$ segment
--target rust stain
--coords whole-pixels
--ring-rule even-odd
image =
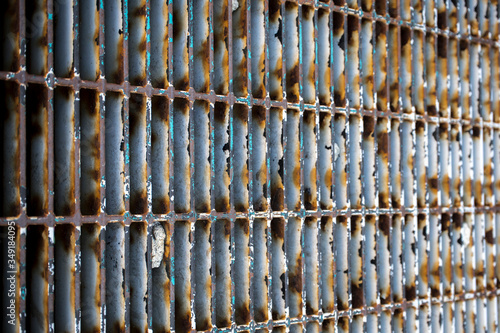
[[[283,219],[281,218],[273,218],[271,222],[271,232],[273,240],[283,240],[284,238],[284,227],[285,223]]]
[[[375,121],[373,117],[368,116],[364,116],[363,119],[363,139],[366,140],[370,139],[370,141],[373,137],[375,125]]]
[[[355,308],[361,308],[363,305],[363,285],[361,282],[357,283],[352,281],[351,285],[352,303],[352,307]]]
[[[250,322],[250,316],[249,303],[246,303],[241,306],[235,309],[235,321],[238,325],[242,325],[247,324]]]
[[[377,93],[377,110],[385,111],[387,107],[387,67],[386,62],[387,50],[386,46],[387,42],[386,31],[387,33],[387,27],[384,23],[377,21],[375,25],[375,34],[376,46],[375,51],[380,54],[381,60],[377,65],[378,69],[375,75],[380,75],[383,79],[378,86]],[[375,2],[379,4],[379,1]],[[385,11],[385,5],[384,7],[384,13]]]
[[[347,317],[340,317],[338,320],[338,325],[343,331],[344,332],[349,332],[349,318]]]
[[[225,212],[229,211],[230,207],[229,206],[229,198],[225,197],[219,197],[215,199],[215,207],[216,211],[221,212]]]
[[[389,49],[389,55],[391,62],[391,68],[399,68],[399,50],[397,40],[398,42],[398,27],[391,25],[389,28],[389,41],[388,45]],[[396,71],[391,79],[390,77],[389,95],[390,103],[390,110],[393,112],[397,112],[399,104],[399,90],[398,75]]]
[[[248,108],[243,104],[235,104],[233,110],[233,116],[240,121],[245,124],[247,123],[248,119]]]
[[[123,52],[123,34],[120,34],[118,39],[117,48],[118,52],[115,61],[115,65],[117,66],[116,70],[111,73],[112,74],[106,76],[109,78],[109,82],[115,83],[119,83],[119,84],[123,82],[123,60],[124,56]]]
[[[379,227],[381,231],[384,236],[389,237],[390,233],[390,226],[391,222],[390,221],[390,217],[386,215],[380,215],[379,220]]]
[[[197,54],[197,57],[202,61],[203,71],[204,76],[203,83],[199,90],[201,92],[208,92],[209,88],[210,79],[209,76],[210,69],[209,58],[209,51],[208,40],[204,40]]]
[[[302,166],[298,165],[294,168],[293,173],[293,183],[295,187],[295,188],[300,189],[301,182],[300,175],[301,167]]]
[[[217,65],[221,67],[222,77],[220,82],[216,83],[214,89],[217,94],[224,94],[224,95],[228,93],[228,79],[229,74],[228,70],[229,66],[228,49],[228,13],[227,2],[223,1],[221,5],[220,11],[214,12],[214,22],[218,23],[213,25],[214,37],[214,42],[213,46],[214,50],[214,54],[222,53],[222,59]]]
[[[334,93],[334,102],[337,107],[341,107],[345,106],[346,101],[345,94],[345,88],[344,75],[341,75],[341,76],[338,81],[339,83],[334,87],[336,87]]]
[[[267,210],[266,190],[267,170],[266,161],[264,161],[261,166],[259,170],[257,172],[255,177],[262,185],[263,183],[263,189],[262,193],[263,193],[260,198],[255,198],[256,203],[254,205],[254,209],[257,211],[263,211]]]
[[[305,208],[308,210],[316,210],[317,208],[317,203],[316,188],[315,183],[316,185],[316,168],[312,168],[312,169],[309,176],[310,177],[310,181],[313,186],[311,187],[306,187],[304,190],[304,194]]]
[[[422,195],[419,195],[417,198],[417,206],[420,208],[424,208],[426,205],[426,197],[425,193],[426,181],[426,176],[424,172],[418,179],[418,184],[417,186],[422,189]]]
[[[290,291],[295,293],[299,295],[302,293],[302,278],[300,270],[295,272],[289,272],[288,278]]]
[[[246,46],[247,40],[246,34],[247,30],[246,11],[240,6],[237,10],[233,12],[233,38],[241,40],[242,45],[245,45],[245,48],[241,50],[241,62],[234,64],[233,83],[233,89],[236,96],[242,97],[246,96],[248,92],[247,89],[247,50]],[[234,50],[233,53],[234,56]]]
[[[407,301],[411,301],[416,299],[416,287],[414,283],[413,283],[409,286],[405,286],[405,298]]]
[[[331,188],[332,184],[332,170],[333,169],[329,168],[325,171],[324,180],[324,182],[326,187]]]
[[[425,286],[426,285],[428,284],[428,262],[427,258],[423,258],[423,261],[419,268],[419,278]]]
[[[268,311],[267,307],[261,307],[263,308],[254,309],[254,320],[257,322],[264,322],[268,320]]]
[[[179,332],[185,333],[190,332],[192,328],[191,325],[191,312],[189,309],[185,312],[182,311],[184,307],[177,301],[175,303],[175,330]]]
[[[130,132],[130,136],[134,136],[139,129],[143,123],[142,119],[146,117],[145,100],[144,95],[140,94],[134,94],[130,94],[129,103],[129,107],[131,111],[129,114]]]
[[[227,111],[227,104],[223,103],[215,103],[214,110],[214,119],[218,124],[225,125],[226,121]]]
[[[280,56],[277,60],[276,62],[277,64],[274,70],[270,72],[270,76],[274,78],[275,81],[279,82],[278,86],[275,89],[270,91],[270,97],[271,99],[282,100],[282,70],[282,57]]]
[[[398,16],[398,6],[399,2],[396,0],[389,0],[388,3],[388,11],[390,16],[395,18],[396,17]]]
[[[271,199],[272,206],[272,210],[278,211],[283,210],[284,204],[284,190],[283,186],[279,186],[281,187],[272,188],[274,187],[271,188],[272,194],[273,192]]]
[[[431,291],[431,296],[434,297],[440,297],[441,293],[439,288],[440,282],[440,267],[439,262],[436,261],[434,265],[430,268],[430,275],[432,278],[431,287],[430,285]]]
[[[326,232],[327,230],[327,226],[332,222],[332,218],[329,216],[322,216],[320,222],[321,231]]]
[[[264,128],[265,127],[266,115],[266,110],[264,107],[260,106],[254,106],[252,109],[252,117],[258,124],[260,128]]]
[[[117,321],[112,324],[113,329],[111,330],[114,332],[120,333],[124,333],[125,331],[125,323],[123,322]]]
[[[145,213],[148,209],[148,201],[146,189],[142,191],[134,193],[136,194],[131,198],[130,203],[130,207],[131,205],[130,212],[133,214],[141,214]],[[146,174],[146,169],[144,169],[144,174]]]
[[[474,200],[475,206],[481,206],[482,204],[482,184],[481,180],[478,180],[474,181]]]
[[[372,0],[361,0],[361,7],[364,12],[371,12],[372,10]]]
[[[75,226],[72,224],[60,224],[55,228],[55,232],[56,240],[57,240],[61,243],[63,247],[65,252],[69,254],[73,253],[75,240],[74,234],[75,230]]]
[[[292,68],[287,71],[286,79],[287,95],[287,101],[294,103],[298,102],[299,100],[299,64],[298,62],[294,64]]]
[[[375,0],[375,11],[376,11],[378,15],[385,16],[386,12],[386,1],[379,0]]]
[[[265,52],[262,52],[259,59],[259,72],[260,78],[259,78],[261,82],[257,89],[253,91],[252,92],[253,96],[257,98],[264,98],[266,94],[265,83],[265,56]]]
[[[330,92],[328,89],[328,91],[320,93],[319,96],[319,100],[320,104],[325,105],[330,105]],[[330,65],[328,62],[328,68],[327,66],[324,75],[322,79],[323,83],[326,87],[330,87],[331,85],[330,77],[331,75]]]
[[[488,229],[490,230],[487,230],[485,235],[485,239],[488,244],[493,245],[495,244],[495,242],[493,234],[493,230],[492,229]]]
[[[312,315],[317,313],[318,309],[314,308],[313,307],[308,300],[307,302],[306,300],[306,315]]]
[[[235,224],[242,230],[246,237],[247,236],[249,235],[249,224],[247,219],[243,218],[238,218],[235,220]]]
[[[343,34],[344,28],[344,17],[342,14],[335,12],[333,12],[334,19],[332,23],[332,26],[334,34],[338,36]]]
[[[408,42],[410,42],[411,38],[411,29],[405,28],[401,28],[401,47],[404,48],[407,46]]]
[[[434,200],[428,204],[432,207],[436,207],[438,204],[437,199],[437,195],[439,183],[438,180],[437,175],[432,175],[428,180],[430,193],[431,191],[434,195]]]

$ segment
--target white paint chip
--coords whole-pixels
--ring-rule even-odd
[[[166,236],[165,230],[161,224],[158,223],[153,226],[152,253],[152,268],[157,268],[160,266],[164,253],[164,243]]]

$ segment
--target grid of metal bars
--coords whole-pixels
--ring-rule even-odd
[[[500,129],[500,12],[497,0],[380,1],[180,0],[79,0],[36,0],[31,2],[8,0],[1,13],[0,100],[3,119],[0,129],[2,164],[0,168],[2,331],[94,332],[99,331],[169,331],[332,332],[497,331],[500,271],[500,166]],[[7,308],[9,235],[8,222],[15,221],[16,323],[10,326]]]

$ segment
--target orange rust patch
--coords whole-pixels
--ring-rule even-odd
[[[247,62],[246,55],[244,55],[243,58],[240,63],[235,66],[235,79],[233,84],[235,95],[240,96],[238,97],[243,97],[247,95],[247,83],[246,76]]]
[[[301,169],[300,165],[298,166],[296,166],[293,171],[293,183],[295,187],[295,188],[300,189],[300,183],[301,185],[300,178],[300,173]]]
[[[330,168],[328,168],[325,173],[324,178],[324,182],[326,187],[331,188],[332,184],[332,169]]]
[[[424,256],[423,261],[419,268],[419,278],[422,282],[423,284],[427,285],[428,281],[428,261],[426,257],[425,258]]]
[[[474,183],[474,201],[476,206],[481,206],[482,198],[482,185],[481,180],[476,180]]]

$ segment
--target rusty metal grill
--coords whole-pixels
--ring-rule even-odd
[[[0,15],[0,101],[3,120],[0,125],[0,174],[1,332],[55,332],[186,332],[190,331],[275,333],[318,332],[497,332],[500,301],[500,13],[498,0],[471,0],[297,0],[5,0]]]

